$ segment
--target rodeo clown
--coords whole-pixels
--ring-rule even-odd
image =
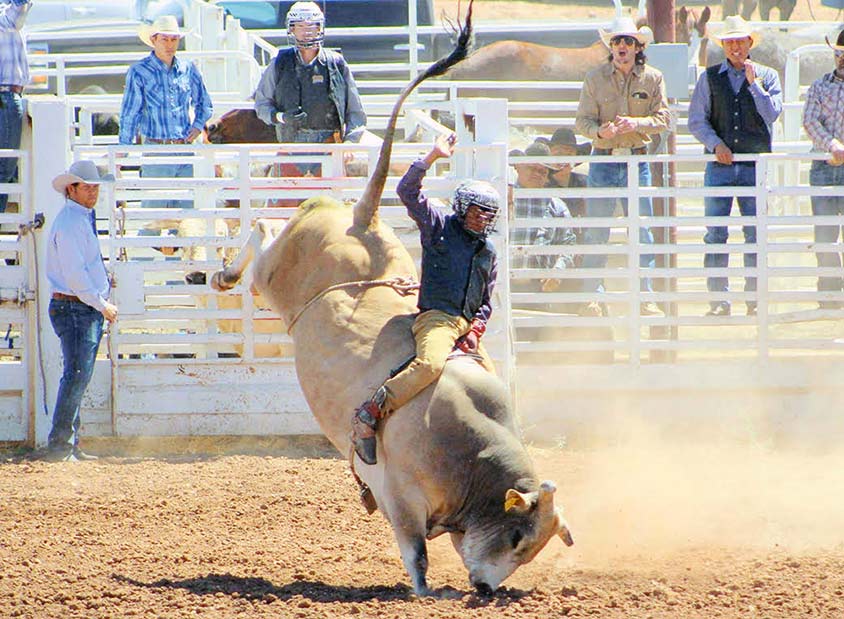
[[[367,464],[376,464],[376,429],[380,420],[409,401],[439,377],[455,345],[465,352],[477,354],[486,370],[494,372],[492,362],[479,342],[491,313],[491,297],[496,278],[497,262],[495,249],[487,237],[493,231],[501,203],[499,193],[487,182],[472,180],[458,186],[453,199],[453,214],[442,215],[421,192],[422,182],[428,169],[439,159],[453,155],[456,136],[438,136],[433,147],[425,157],[413,163],[397,186],[398,196],[419,228],[422,248],[422,272],[417,314],[412,328],[417,354],[408,366],[387,381],[355,411],[352,422],[352,438],[356,453]]]
[[[282,49],[263,74],[254,96],[256,114],[264,123],[274,126],[278,142],[322,143],[358,142],[365,130],[366,118],[356,84],[347,64],[341,53],[323,48],[325,18],[318,5],[310,0],[293,3],[286,16],[286,27],[291,47]],[[319,164],[307,164],[303,174],[310,172],[315,175],[319,172]]]

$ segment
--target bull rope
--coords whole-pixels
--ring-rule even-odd
[[[349,287],[359,287],[368,288],[380,286],[388,286],[392,288],[402,296],[406,296],[419,289],[420,285],[412,276],[404,277],[399,276],[389,279],[367,280],[361,280],[336,284],[329,287],[318,293],[308,301],[305,304],[294,316],[290,322],[287,331],[290,336],[294,325],[306,310],[328,293],[341,289]]]

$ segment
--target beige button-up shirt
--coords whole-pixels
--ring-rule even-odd
[[[662,72],[648,65],[635,65],[629,74],[625,75],[610,60],[587,74],[581,92],[575,123],[576,132],[593,140],[593,146],[599,148],[635,148],[644,146],[651,141],[650,135],[662,132],[672,126],[672,114],[668,107],[665,87]],[[614,119],[618,115],[638,118],[638,130],[607,139],[598,137],[599,126]]]

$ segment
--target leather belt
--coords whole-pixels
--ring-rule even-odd
[[[187,140],[183,138],[171,139],[165,139],[145,138],[144,143],[161,144],[186,144]]]
[[[78,296],[65,294],[61,293],[55,292],[51,295],[53,299],[63,301],[68,301],[72,302],[83,303]]]
[[[595,155],[603,155],[605,156],[610,155],[614,156],[637,155],[643,155],[647,154],[647,147],[641,146],[642,147],[626,148],[614,148],[610,149],[606,148],[593,147],[592,154]]]
[[[0,92],[11,92],[17,94],[21,94],[23,90],[23,86],[17,85],[0,85]]]

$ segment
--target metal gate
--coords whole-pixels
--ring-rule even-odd
[[[9,194],[9,204],[6,212],[0,215],[0,441],[32,441],[31,417],[35,408],[34,379],[37,363],[37,352],[34,285],[36,274],[34,255],[35,238],[31,229],[35,219],[28,189],[29,184],[30,158],[26,151],[0,150],[0,158],[18,158],[19,182],[0,185],[0,192]]]

